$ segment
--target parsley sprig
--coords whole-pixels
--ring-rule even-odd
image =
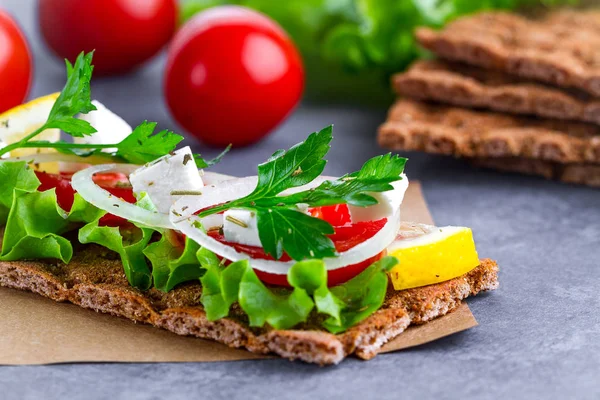
[[[21,140],[0,149],[0,156],[16,149],[27,147],[48,147],[49,143],[43,142],[31,142],[31,140],[46,130],[56,128],[60,129],[74,137],[82,137],[93,134],[96,130],[89,122],[74,118],[74,116],[80,113],[87,113],[97,109],[91,102],[90,95],[90,81],[93,69],[91,63],[93,52],[85,54],[81,53],[73,66],[66,60],[67,76],[67,82],[63,90],[58,97],[51,110],[47,121],[40,127],[26,136]]]
[[[80,114],[86,114],[97,109],[91,102],[91,92],[90,85],[93,69],[92,60],[94,52],[86,53],[81,52],[73,65],[66,60],[67,82],[54,104],[45,123],[19,141],[0,149],[0,156],[20,148],[51,148],[65,154],[77,155],[81,157],[100,156],[116,161],[121,161],[137,164],[147,163],[168,154],[173,151],[184,138],[168,130],[163,130],[155,133],[156,123],[145,121],[135,128],[131,134],[119,143],[109,144],[92,144],[72,143],[63,141],[53,142],[33,140],[44,131],[48,129],[59,129],[73,137],[83,137],[91,135],[97,131],[89,122],[76,118]],[[194,155],[194,159],[198,168],[205,168],[219,161],[228,149],[212,161],[206,161],[199,155]],[[117,149],[112,153],[105,153],[106,149]]]
[[[375,157],[366,162],[360,170],[335,180],[323,182],[315,188],[287,195],[280,195],[286,190],[310,183],[322,173],[326,163],[323,158],[329,151],[332,138],[332,125],[318,132],[314,132],[304,141],[285,151],[280,149],[266,162],[258,166],[258,182],[256,188],[248,196],[202,211],[198,217],[203,217],[234,208],[241,208],[256,212],[259,237],[266,253],[280,260],[285,251],[293,260],[330,257],[337,255],[333,242],[327,235],[334,233],[334,229],[328,222],[308,215],[298,209],[297,204],[306,204],[310,207],[345,204],[363,207],[374,205],[378,201],[369,193],[393,190],[391,183],[400,180],[407,159],[389,154]]]

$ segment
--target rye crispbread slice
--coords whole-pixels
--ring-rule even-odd
[[[518,114],[595,123],[600,125],[600,100],[577,90],[564,90],[518,78],[499,71],[488,70],[463,64],[434,60],[425,60],[414,63],[407,72],[394,75],[392,81],[393,87],[397,94],[417,100],[438,102],[446,104]]]
[[[380,146],[394,150],[411,150],[473,158],[494,158],[519,157],[565,164],[600,164],[600,126],[584,123],[555,120],[543,120],[497,113],[471,110],[403,99],[396,102],[389,111],[388,120],[379,128],[378,139]]]
[[[529,19],[519,15],[501,12],[487,12],[461,18],[449,23],[441,32],[426,28],[418,28],[415,35],[420,44],[442,58],[459,61],[489,69],[500,70],[511,74],[544,82],[562,87],[577,88],[593,95],[600,97],[600,19],[600,11],[572,11],[553,12],[540,19]]]
[[[478,167],[493,169],[501,171],[518,173],[541,176],[549,179],[553,179],[568,183],[591,186],[592,187],[600,187],[600,165],[584,164],[564,164],[520,158],[480,158],[471,160],[472,164]]]
[[[95,245],[77,246],[73,259],[68,265],[54,262],[26,261],[0,262],[0,286],[31,291],[57,301],[68,301],[83,307],[153,325],[181,335],[189,335],[221,342],[231,347],[244,348],[252,352],[264,354],[273,353],[286,358],[325,365],[338,363],[346,357],[353,354],[363,359],[373,358],[385,343],[401,333],[412,323],[421,324],[452,311],[460,305],[462,299],[498,287],[497,264],[489,259],[482,260],[481,265],[461,277],[439,284],[397,292],[390,289],[382,308],[361,323],[342,334],[334,335],[320,329],[314,320],[297,329],[281,330],[249,327],[246,317],[238,307],[233,307],[230,317],[211,322],[207,320],[200,302],[201,286],[196,283],[183,284],[166,294],[154,289],[143,293],[129,286],[124,275],[121,263],[110,250]]]

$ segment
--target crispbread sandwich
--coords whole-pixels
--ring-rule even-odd
[[[498,287],[496,262],[478,257],[470,228],[437,227],[403,221],[399,210],[409,183],[404,171],[406,159],[389,154],[371,158],[357,171],[336,179],[322,176],[332,137],[332,126],[314,133],[290,149],[278,151],[257,167],[257,176],[231,178],[207,171],[224,156],[207,162],[188,147],[176,148],[182,137],[168,131],[154,133],[155,124],[146,122],[133,129],[113,113],[90,101],[91,54],[81,55],[71,69],[63,92],[0,116],[11,120],[0,129],[0,138],[15,138],[0,149],[0,175],[0,224],[3,228],[0,256],[0,284],[149,324],[180,334],[212,339],[234,347],[322,364],[333,364],[352,354],[367,360],[377,354],[382,345],[404,331],[411,323],[421,324],[456,309],[463,298]],[[36,139],[51,128],[59,128],[77,139],[74,143]],[[37,126],[16,132],[35,118]],[[107,132],[93,129],[98,120]]]

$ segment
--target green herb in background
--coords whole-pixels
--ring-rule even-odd
[[[196,13],[213,6],[228,4],[242,5],[263,12],[280,23],[293,39],[303,55],[307,76],[307,96],[313,100],[328,100],[351,99],[365,103],[383,103],[391,100],[392,94],[389,88],[389,75],[404,69],[416,58],[424,54],[418,47],[413,37],[413,32],[416,26],[440,27],[452,19],[478,11],[497,9],[511,10],[533,6],[549,7],[565,4],[576,4],[578,0],[356,0],[288,0],[284,1],[262,0],[182,0],[182,22],[188,19]]]

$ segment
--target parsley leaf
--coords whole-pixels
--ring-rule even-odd
[[[82,137],[98,132],[89,122],[76,118],[80,114],[86,114],[97,109],[91,102],[91,92],[90,85],[93,69],[92,60],[93,52],[87,53],[82,52],[77,58],[73,65],[65,59],[67,74],[67,82],[54,104],[47,120],[42,126],[19,141],[0,149],[0,156],[19,148],[52,148],[64,154],[75,155],[81,157],[88,157],[96,155],[136,164],[144,164],[166,155],[173,151],[184,138],[168,130],[163,130],[157,133],[153,132],[158,124],[145,121],[134,129],[132,133],[118,144],[95,144],[73,143],[62,141],[53,142],[32,140],[45,130],[56,128],[61,130],[74,137]],[[229,147],[213,160],[205,161],[198,155],[194,155],[199,168],[207,167],[219,162]],[[118,149],[112,154],[108,154],[102,151],[114,148]]]
[[[315,188],[286,196],[280,196],[273,199],[261,199],[255,201],[256,205],[266,207],[278,204],[307,204],[312,207],[340,204],[347,204],[364,207],[377,204],[377,200],[368,193],[373,192],[382,192],[394,189],[391,183],[402,179],[401,175],[404,170],[407,159],[388,153],[388,154],[375,157],[367,161],[360,170],[333,181],[326,181]]]
[[[272,255],[277,259],[282,257],[284,249],[291,258],[295,259],[333,257],[336,253],[333,242],[325,235],[334,233],[333,227],[327,222],[292,209],[276,207],[272,208],[256,208],[258,233],[265,252]]]
[[[86,157],[97,155],[109,158],[111,157],[134,164],[143,164],[151,162],[174,151],[179,143],[185,138],[168,130],[163,130],[155,133],[157,122],[152,122],[144,121],[134,129],[130,135],[118,143],[112,144],[75,144],[62,141],[54,142],[29,142],[24,147],[49,148],[54,148],[62,153]],[[198,154],[194,155],[194,159],[198,168],[205,168],[220,162],[222,157],[227,153],[230,147],[229,147],[213,160],[206,161]],[[104,151],[109,148],[116,148],[115,152],[111,154]]]
[[[311,134],[306,141],[298,144],[286,151],[280,150],[273,154],[268,161],[258,166],[258,182],[256,188],[248,196],[202,211],[198,216],[203,217],[233,208],[241,208],[255,211],[257,218],[257,226],[261,243],[266,253],[277,259],[282,258],[284,251],[293,259],[298,261],[313,258],[333,257],[337,254],[333,242],[326,236],[334,233],[333,227],[327,222],[303,213],[297,208],[297,204],[305,204],[312,207],[342,204],[364,207],[375,205],[379,201],[371,194],[395,189],[392,182],[400,181],[407,159],[388,154],[372,158],[365,163],[360,170],[336,180],[326,181],[314,188],[287,195],[280,195],[286,190],[310,183],[322,173],[326,162],[323,158],[327,153],[332,136],[332,126],[322,130]]]
[[[95,133],[96,129],[89,124],[89,122],[75,118],[77,114],[82,113],[86,114],[97,109],[91,102],[91,91],[90,84],[93,68],[92,63],[93,51],[86,54],[82,52],[77,58],[73,66],[65,59],[67,70],[67,81],[62,91],[55,102],[49,114],[47,122],[40,128],[40,132],[46,129],[57,128],[75,137],[81,137]]]
[[[329,152],[333,126],[328,126],[320,131],[310,134],[305,141],[297,144],[286,151],[280,150],[273,154],[268,161],[258,166],[258,183],[254,191],[246,197],[253,199],[275,196],[287,189],[304,185],[311,182],[323,172],[326,162],[323,157]]]
[[[138,164],[143,164],[154,160],[167,154],[175,149],[178,143],[182,141],[183,137],[167,130],[161,131],[155,134],[154,131],[157,123],[145,121],[135,128],[131,134],[122,141],[116,145],[117,149],[116,155],[121,157],[131,163]]]
[[[73,66],[66,60],[67,74],[67,81],[62,91],[55,102],[49,114],[47,121],[40,127],[17,142],[8,145],[0,150],[0,156],[22,147],[36,147],[26,144],[47,129],[56,128],[60,129],[72,136],[77,137],[82,137],[96,132],[95,128],[91,126],[88,122],[75,118],[78,113],[87,113],[97,108],[91,103],[90,94],[90,84],[93,68],[91,64],[93,52],[86,54],[82,52],[77,58]]]
[[[210,167],[219,163],[222,159],[230,150],[232,146],[230,143],[221,153],[211,160],[204,160],[199,154],[195,154],[194,157],[195,162],[198,169],[201,169]]]

